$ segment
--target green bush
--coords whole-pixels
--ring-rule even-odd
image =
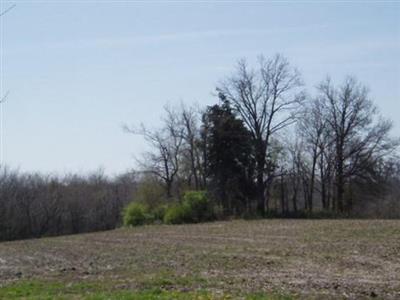
[[[165,203],[165,193],[164,188],[158,181],[151,177],[145,177],[138,185],[137,190],[134,196],[135,201],[143,203],[151,210],[152,210]]]
[[[154,216],[154,220],[163,222],[164,220],[165,215],[168,208],[168,206],[166,205],[159,205],[150,210],[153,216]]]
[[[172,224],[193,223],[212,220],[215,219],[215,215],[213,203],[208,198],[206,193],[202,191],[189,191],[184,194],[183,201],[170,206],[160,205],[150,207],[139,202],[130,203],[124,210],[123,215],[123,221],[125,226],[135,226],[157,222],[163,221],[166,224]]]
[[[193,222],[209,221],[215,218],[214,208],[213,203],[209,200],[205,191],[189,191],[184,194],[183,205],[187,214],[186,217],[188,221]]]
[[[184,223],[188,221],[188,212],[184,205],[180,204],[175,204],[177,205],[170,206],[166,211],[164,217],[164,223],[169,224],[180,224]]]
[[[124,210],[123,215],[123,222],[125,226],[135,226],[142,225],[147,223],[151,223],[154,219],[153,215],[149,213],[147,207],[144,205],[140,203],[135,202],[131,202]]]
[[[189,191],[184,194],[183,201],[182,203],[174,205],[168,208],[165,213],[164,219],[164,223],[169,224],[196,223],[197,222],[208,221],[214,219],[215,217],[213,205],[209,200],[206,193],[202,191]]]

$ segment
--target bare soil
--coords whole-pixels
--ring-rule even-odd
[[[235,295],[258,292],[275,293],[301,298],[361,298],[400,299],[400,220],[259,220],[255,221],[235,221],[176,226],[158,225],[121,229],[97,233],[0,243],[0,286],[30,280],[55,281],[70,284],[78,282],[93,282],[107,285],[111,288],[135,290],[156,286],[164,289],[179,290],[193,290],[204,289],[216,294],[229,293]]]

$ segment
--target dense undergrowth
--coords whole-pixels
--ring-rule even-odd
[[[323,210],[310,212],[302,210],[285,212],[273,210],[269,210],[262,216],[248,213],[244,213],[237,215],[228,215],[223,213],[221,208],[214,202],[210,200],[206,192],[202,191],[189,191],[184,194],[182,201],[172,200],[167,204],[161,204],[150,206],[146,202],[140,201],[132,202],[123,209],[123,222],[125,226],[135,226],[153,224],[180,224],[205,222],[218,220],[243,219],[282,218],[305,219],[336,219],[362,217],[357,215]]]
[[[168,204],[161,204],[151,207],[145,203],[137,202],[132,202],[124,209],[123,216],[124,225],[129,226],[134,226],[155,223],[175,224],[194,223],[217,220],[217,208],[207,196],[206,192],[200,191],[189,191],[184,194],[182,201],[172,201]]]

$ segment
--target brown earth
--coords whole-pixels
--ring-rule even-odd
[[[227,292],[238,295],[260,291],[283,294],[301,298],[361,298],[400,299],[400,220],[262,220],[258,221],[236,221],[174,226],[157,225],[78,235],[0,243],[0,286],[5,286],[13,282],[21,282],[29,280],[47,280],[67,283],[84,282],[95,282],[121,289],[138,289],[157,286],[167,289],[187,290],[206,289],[216,294]]]

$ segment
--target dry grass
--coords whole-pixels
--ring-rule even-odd
[[[394,220],[261,220],[257,221],[238,221],[176,226],[157,225],[80,235],[0,243],[0,284],[6,286],[14,282],[23,282],[33,280],[61,282],[66,285],[79,282],[99,284],[110,289],[138,291],[157,287],[165,290],[184,291],[206,290],[215,295],[226,293],[238,296],[259,292],[288,295],[301,298],[373,298],[400,299],[400,221]]]

